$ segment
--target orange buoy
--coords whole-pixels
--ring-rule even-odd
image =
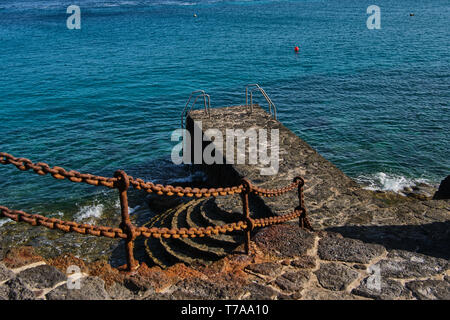
[[[299,48],[297,45],[294,49],[295,52],[299,52]]]

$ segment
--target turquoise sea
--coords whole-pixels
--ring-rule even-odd
[[[278,119],[350,176],[370,188],[397,190],[404,186],[421,181],[436,184],[450,173],[450,54],[450,3],[444,0],[365,1],[361,0],[258,1],[204,0],[107,1],[102,0],[0,0],[0,151],[87,173],[110,176],[120,167],[134,176],[164,183],[189,180],[192,174],[188,167],[172,165],[170,161],[171,131],[179,127],[181,111],[191,91],[201,88],[210,94],[213,107],[244,103],[244,86],[249,83],[260,83],[278,107]],[[37,213],[78,217],[99,217],[105,212],[118,210],[116,192],[22,172],[10,166],[0,166],[0,204]],[[70,30],[66,27],[67,7],[74,4],[81,8],[81,30]],[[366,25],[368,5],[377,4],[381,10],[381,30],[369,30]],[[294,53],[294,46],[299,46],[300,52]]]

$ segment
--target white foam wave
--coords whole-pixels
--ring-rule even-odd
[[[55,212],[52,216],[63,217],[64,215],[64,213],[60,211]]]
[[[94,204],[92,205],[84,206],[80,208],[79,212],[76,214],[75,219],[77,221],[81,221],[94,218],[100,218],[103,212],[104,206],[103,204]]]
[[[0,220],[0,227],[1,227],[6,224],[10,222],[12,222],[12,220],[7,218],[3,218],[1,219]]]
[[[410,188],[415,186],[420,183],[432,184],[429,180],[422,178],[408,178],[404,176],[389,173],[380,172],[370,175],[362,175],[357,178],[356,177],[356,181],[364,186],[364,188],[369,190],[390,191],[400,193],[406,188]]]

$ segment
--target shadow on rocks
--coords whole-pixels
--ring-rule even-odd
[[[450,259],[450,251],[448,245],[450,242],[450,220],[443,222],[437,222],[421,225],[401,225],[379,226],[344,226],[327,228],[326,231],[339,233],[343,236],[349,238],[358,239],[368,243],[374,243],[383,245],[387,249],[397,249],[420,253],[438,258]]]
[[[117,246],[113,250],[109,258],[108,262],[112,267],[116,268],[124,265],[127,263],[126,259],[125,240],[121,240],[117,242]],[[138,237],[134,243],[134,256],[136,260],[140,263],[145,263],[149,266],[154,266],[154,263],[150,260],[146,251],[145,241],[145,237]]]

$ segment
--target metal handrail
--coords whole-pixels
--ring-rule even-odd
[[[191,93],[181,114],[181,128],[184,129],[185,127],[185,119],[187,116],[193,109],[198,98],[202,97],[204,102],[205,114],[211,117],[210,108],[210,96],[203,90],[196,90]],[[253,92],[257,90],[261,93],[268,103],[269,105],[269,112],[276,121],[277,117],[277,110],[275,105],[267,94],[264,89],[257,84],[248,84],[245,89],[246,101],[245,105],[246,107],[250,106],[250,113],[253,111]],[[248,95],[250,92],[250,105],[248,103]],[[194,98],[192,105],[189,107],[190,102]]]
[[[205,114],[210,116],[210,95],[206,94],[204,90],[197,90],[192,92],[181,114],[181,127],[183,130],[184,126],[184,120],[185,118],[189,113],[193,109],[196,102],[199,97],[203,97],[205,110]],[[188,109],[189,104],[194,95],[195,97],[191,107]],[[208,102],[207,104],[206,100],[207,98]]]
[[[277,112],[276,107],[263,88],[262,88],[257,84],[248,84],[245,89],[246,101],[245,105],[249,107],[248,101],[248,97],[249,89],[250,87],[254,87],[254,88],[250,90],[250,110],[252,113],[253,109],[253,91],[257,90],[261,92],[261,93],[269,104],[269,110],[270,114],[274,117],[275,121],[277,118]]]
[[[269,110],[270,114],[274,114],[275,120],[276,118],[276,111],[273,103],[266,93],[262,88],[255,88],[251,90],[250,91],[250,101],[251,111],[253,111],[253,92],[256,90],[260,91],[268,103],[269,105]],[[273,108],[273,112],[272,110]]]

